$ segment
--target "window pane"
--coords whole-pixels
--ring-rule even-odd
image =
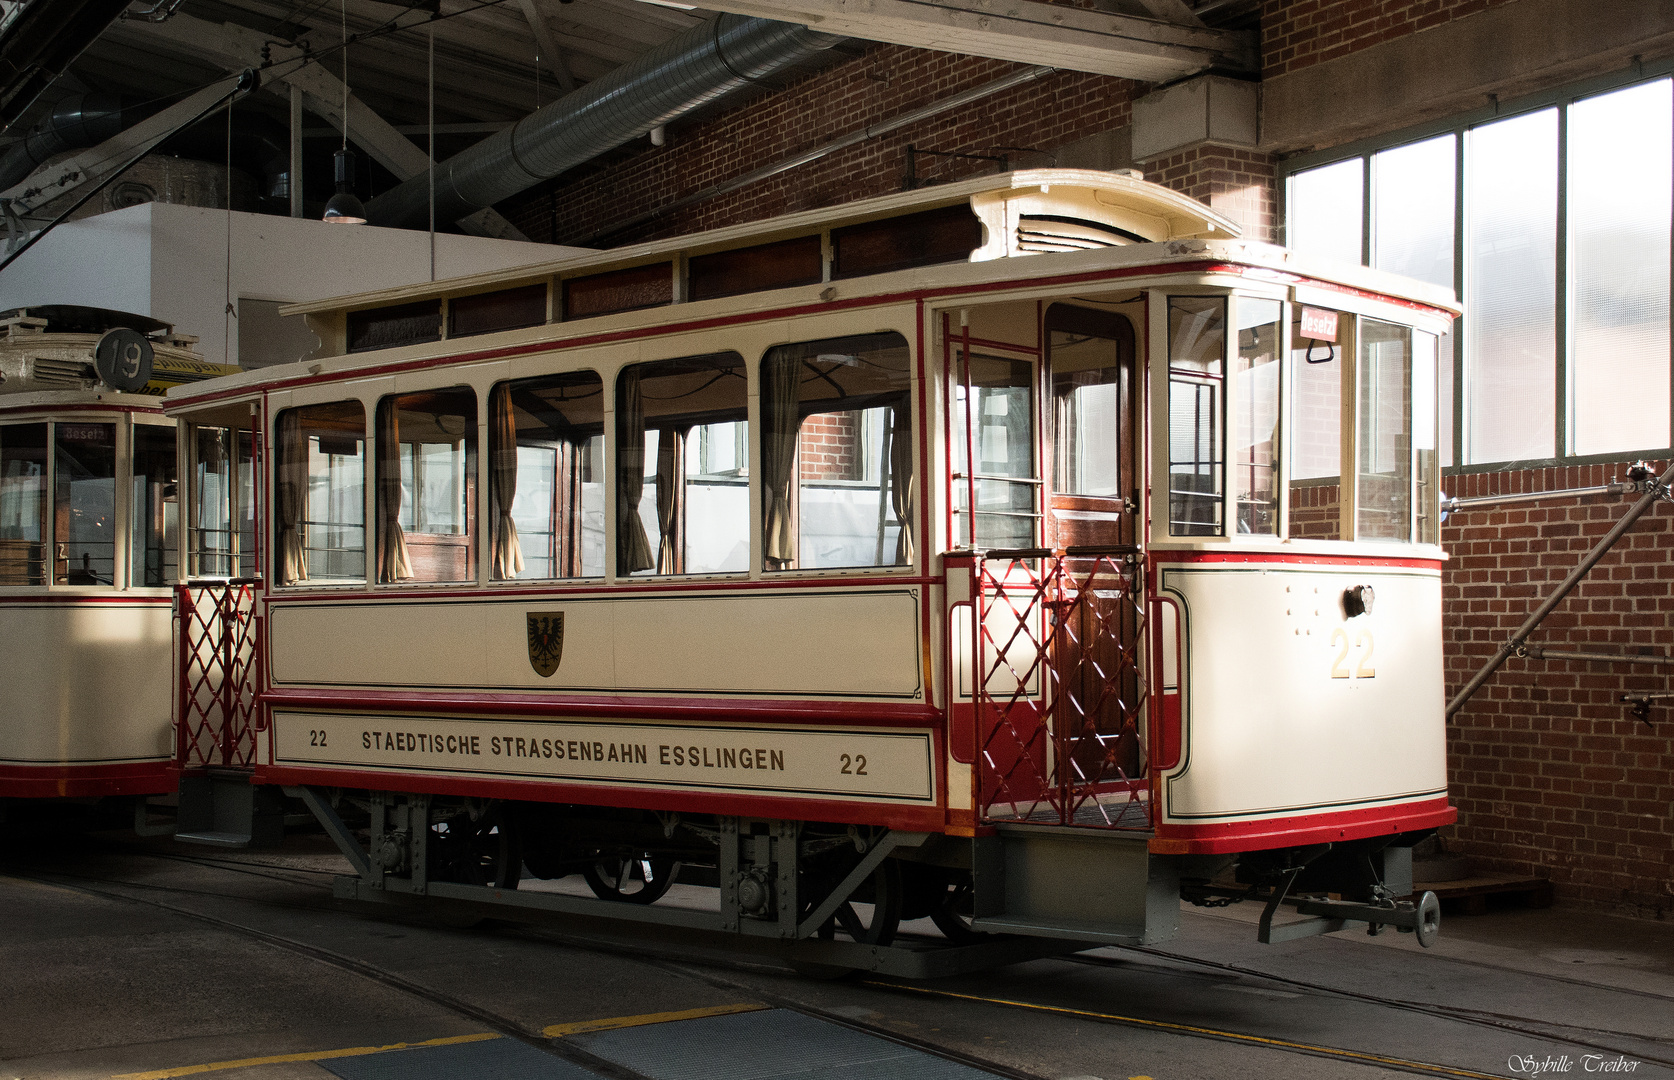
[[[276,435],[275,548],[276,575],[282,584],[364,581],[366,576],[364,503],[365,443],[365,411],[357,401],[291,409],[279,415]]]
[[[1125,376],[1117,341],[1080,332],[1053,330],[1050,336],[1054,422],[1054,490],[1058,493],[1104,498],[1121,498],[1120,451],[1127,433],[1119,429],[1123,417],[1119,408],[1118,379]]]
[[[41,585],[45,583],[45,500],[47,473],[47,425],[43,423],[0,425],[0,586]]]
[[[107,423],[59,423],[55,425],[55,583],[77,585],[113,585],[115,550],[115,425]]]
[[[954,448],[956,545],[969,546],[970,482],[967,478],[967,441],[973,443],[977,460],[974,481],[976,500],[975,546],[983,548],[1018,548],[1036,544],[1038,515],[1033,407],[1035,367],[1031,362],[973,352],[969,359],[969,377],[974,401],[967,405],[965,386],[958,380],[954,390]],[[974,438],[967,433],[974,418]],[[962,379],[963,372],[955,372],[956,380]]]
[[[384,398],[379,404],[377,435],[377,576],[380,583],[465,581],[475,579],[474,543],[470,521],[476,479],[476,394],[467,388],[451,388]]]
[[[1287,246],[1300,253],[1334,259],[1357,265],[1362,263],[1362,243],[1363,163],[1361,158],[1355,158],[1295,174],[1290,178],[1286,228]]]
[[[134,450],[132,484],[132,527],[130,582],[137,587],[156,587],[169,585],[177,576],[176,526],[179,504],[176,485],[176,428],[136,423],[133,428]]]
[[[1410,418],[1412,403],[1411,378],[1411,330],[1371,319],[1360,320],[1358,374],[1356,539],[1410,540],[1411,532],[1412,437]]]
[[[1341,359],[1341,344],[1303,337],[1300,305],[1293,308],[1291,331],[1291,414],[1293,431],[1290,442],[1288,537],[1307,539],[1342,539],[1340,478],[1342,451],[1341,413],[1344,364]],[[1344,329],[1352,323],[1352,318],[1337,314],[1338,338],[1345,337]]]
[[[747,373],[741,356],[730,352],[630,366],[617,380],[617,574],[691,574],[746,571],[749,566],[749,486],[747,449],[739,450],[747,422]]]
[[[762,363],[762,499],[765,565],[769,569],[882,566],[910,563],[913,551],[911,529],[913,490],[909,352],[905,339],[895,333],[880,333],[782,346],[769,351]]]
[[[1557,111],[1550,109],[1472,129],[1467,139],[1467,266],[1465,299],[1470,308],[1466,329],[1465,376],[1467,391],[1466,461],[1476,463],[1551,457],[1555,452],[1555,255],[1557,199]]]
[[[1239,328],[1238,350],[1233,369],[1237,414],[1234,422],[1236,531],[1243,534],[1277,535],[1279,522],[1276,479],[1279,439],[1280,366],[1279,359],[1282,306],[1278,301],[1240,298],[1237,304]]]
[[[489,398],[491,573],[496,580],[592,577],[604,575],[604,540],[603,383],[598,373],[579,371],[498,384]],[[502,507],[510,503],[509,520]]]
[[[1226,342],[1226,301],[1224,297],[1174,297],[1169,299],[1169,360],[1170,534],[1178,536],[1222,536],[1223,457],[1224,453],[1222,379]]]
[[[1373,267],[1454,289],[1455,135],[1447,135],[1381,152],[1373,156]]]
[[[1669,269],[1670,262],[1671,116],[1670,82],[1665,79],[1577,102],[1570,108],[1568,134],[1568,203],[1572,348],[1568,366],[1571,391],[1570,453],[1582,454],[1661,448],[1670,444]]]
[[[1446,430],[1447,425],[1436,416],[1436,372],[1440,361],[1436,336],[1416,331],[1412,334],[1413,348],[1412,401],[1416,505],[1415,509],[1416,529],[1415,542],[1440,544],[1439,492],[1440,488],[1439,457],[1436,447],[1438,430]]]
[[[254,487],[251,432],[243,429],[209,426],[193,427],[193,490],[188,541],[192,557],[191,574],[215,577],[250,577],[254,576]]]

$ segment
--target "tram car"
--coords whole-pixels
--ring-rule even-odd
[[[248,781],[304,799],[356,868],[339,895],[383,902],[476,901],[662,924],[824,965],[931,974],[976,953],[1164,940],[1177,930],[1179,903],[1262,902],[1262,941],[1356,926],[1436,935],[1435,897],[1411,900],[1410,846],[1453,819],[1444,778],[1436,347],[1460,309],[1445,289],[1249,242],[1209,207],[1131,174],[1041,169],[1002,174],[527,268],[295,306],[324,344],[309,360],[171,390],[192,506],[223,497],[227,446],[256,447],[255,527],[239,535],[238,574],[199,527],[184,532],[179,767],[227,786]],[[930,917],[949,952],[905,948],[898,925]],[[715,889],[705,910],[663,901],[673,879]],[[580,872],[597,899],[537,884]]]
[[[177,576],[177,426],[161,412],[166,387],[237,370],[203,361],[190,336],[176,334],[169,324],[139,315],[71,305],[43,305],[0,312],[0,664],[4,665],[4,693],[0,693],[0,818],[77,816],[71,808],[108,810],[132,800],[144,822],[143,798],[173,792],[171,600]]]

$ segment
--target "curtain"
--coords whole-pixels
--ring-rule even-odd
[[[620,376],[617,419],[617,574],[623,576],[657,566],[639,511],[644,485],[645,416],[638,372],[629,369]]]
[[[763,366],[761,410],[763,430],[761,447],[763,480],[762,488],[765,565],[767,569],[787,569],[796,566],[798,547],[793,503],[797,441],[800,426],[799,397],[802,361],[794,348],[776,349]]]
[[[414,576],[409,557],[406,539],[399,520],[402,501],[399,425],[395,399],[385,399],[379,406],[377,414],[376,473],[375,488],[378,534],[377,562],[378,582],[388,583],[409,579]]]
[[[912,444],[912,425],[909,399],[892,407],[890,418],[891,431],[889,463],[892,507],[900,525],[895,557],[895,564],[909,564],[914,560],[915,548],[913,532],[914,496],[915,477],[913,469]]]
[[[684,572],[684,534],[686,491],[685,474],[685,449],[689,427],[676,429],[664,428],[659,430],[655,485],[659,531],[659,543],[656,569],[659,574],[676,574]]]
[[[490,405],[489,453],[490,493],[496,515],[491,547],[492,577],[501,580],[515,579],[525,568],[525,562],[512,511],[516,495],[518,463],[516,417],[509,385],[501,384],[493,389]]]
[[[565,440],[558,444],[555,465],[556,498],[553,513],[554,575],[562,578],[583,577],[582,542],[582,489],[583,463],[587,448],[587,443]]]
[[[281,415],[276,432],[275,477],[276,557],[279,583],[292,584],[309,580],[307,551],[302,532],[302,520],[305,514],[308,483],[307,443],[302,434],[299,411],[292,408]]]

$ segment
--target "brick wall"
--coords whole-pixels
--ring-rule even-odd
[[[1674,716],[1669,706],[1652,709],[1653,730],[1637,720],[1619,699],[1626,692],[1667,692],[1674,670],[1652,666],[1512,658],[1448,724],[1450,786],[1461,819],[1443,838],[1452,847],[1495,870],[1552,878],[1560,898],[1588,906],[1663,919],[1674,912]],[[1483,664],[1631,505],[1632,497],[1599,496],[1484,509],[1450,517],[1442,531],[1451,558],[1444,572],[1445,655],[1449,697]],[[1553,649],[1670,655],[1669,627],[1674,598],[1674,507],[1662,504],[1650,510],[1531,637]],[[1597,485],[1618,479],[1626,471],[1619,465],[1595,465],[1446,477],[1443,490],[1460,497]]]
[[[802,481],[839,480],[861,480],[862,462],[859,453],[859,412],[854,412],[816,413],[803,421],[799,436]]]
[[[1243,238],[1272,243],[1278,240],[1278,201],[1274,159],[1258,151],[1211,145],[1204,145],[1144,163],[1146,178],[1204,202],[1243,228]]]
[[[1262,17],[1263,76],[1270,77],[1290,73],[1388,41],[1425,30],[1513,0],[1265,0]]]
[[[645,143],[585,175],[568,174],[501,207],[528,236],[557,243],[577,243],[600,229],[893,116],[993,80],[1021,67],[1007,62],[879,45],[854,58],[708,120],[670,128],[668,145],[656,149]],[[1140,86],[1115,78],[1064,71],[925,120],[732,193],[667,214],[609,240],[610,246],[685,233],[901,191],[905,169],[905,147],[975,154],[1007,154],[1015,168],[1051,165],[1051,149],[1128,124],[1130,103]],[[986,161],[922,158],[919,164],[920,180],[953,180],[995,170]],[[1048,153],[999,149],[1034,148]]]

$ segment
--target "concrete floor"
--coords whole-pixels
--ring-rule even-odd
[[[557,928],[493,924],[468,929],[344,908],[330,899],[330,877],[344,865],[319,836],[294,838],[279,852],[225,852],[110,834],[0,843],[0,1078],[165,1077],[192,1075],[259,1080],[422,1076],[713,1077],[1019,1077],[1180,1080],[1244,1077],[1352,1078],[1409,1073],[1462,1077],[1599,1074],[1674,1077],[1674,926],[1554,910],[1513,910],[1444,919],[1439,945],[1422,951],[1409,935],[1342,934],[1268,947],[1255,943],[1254,910],[1184,911],[1182,936],[1158,950],[1107,949],[917,985],[870,978],[815,982],[759,962],[703,962],[662,949],[576,940]],[[843,1043],[863,1066],[820,1064],[808,1036]],[[431,1049],[366,1053],[403,1043]]]

